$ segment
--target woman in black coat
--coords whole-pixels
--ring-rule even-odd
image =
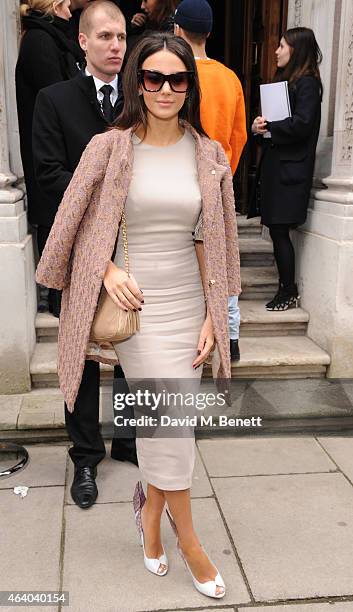
[[[261,214],[262,223],[268,227],[274,247],[274,253],[279,275],[279,289],[276,295],[266,306],[267,310],[280,311],[297,306],[299,298],[297,286],[295,282],[295,255],[290,236],[290,230],[304,223],[306,219],[315,161],[315,155],[320,126],[322,90],[322,85],[318,66],[323,58],[312,29],[302,27],[290,29],[284,34],[276,51],[278,69],[274,81],[288,81],[292,117],[279,121],[267,122],[265,117],[257,117],[252,126],[253,133],[257,135],[262,146],[262,153],[259,168],[258,198],[254,201],[248,217]],[[253,210],[257,202],[260,210]],[[267,131],[269,138],[262,138]]]
[[[84,57],[78,44],[70,39],[71,29],[69,21],[71,17],[70,7],[70,0],[28,0],[28,4],[21,4],[22,25],[24,32],[21,43],[16,68],[16,88],[21,154],[27,193],[28,211],[28,218],[30,223],[38,226],[38,247],[41,254],[45,241],[50,229],[49,224],[44,212],[46,207],[38,207],[38,202],[46,197],[41,193],[35,179],[32,156],[32,123],[34,107],[37,94],[40,89],[57,82],[69,79],[77,74]]]
[[[27,215],[30,224],[37,226],[37,244],[40,256],[43,250],[51,227],[51,205],[46,206],[46,197],[41,191],[35,178],[32,150],[32,131],[33,115],[36,97],[40,89],[55,83],[72,78],[78,73],[80,64],[84,61],[84,56],[78,44],[72,38],[71,23],[70,0],[27,0],[28,4],[21,4],[22,25],[24,33],[22,37],[15,73],[17,105],[21,155],[27,194]],[[48,308],[58,318],[60,310],[61,293],[50,288],[47,302],[43,292],[40,292],[38,311],[44,311]]]

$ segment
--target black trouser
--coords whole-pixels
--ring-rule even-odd
[[[290,237],[290,232],[291,226],[286,224],[275,224],[267,226],[269,227],[270,236],[273,242],[274,250],[274,254],[278,270],[280,283],[284,286],[285,289],[291,292],[295,289],[295,252]]]
[[[99,417],[99,398],[100,378],[99,363],[87,360],[86,359],[81,382],[75,404],[74,411],[70,414],[65,403],[65,419],[67,430],[73,445],[69,450],[69,454],[76,467],[80,468],[85,466],[94,467],[104,458],[106,453],[104,441],[100,430]],[[121,380],[124,376],[123,372],[120,366],[114,367],[114,378],[119,379],[119,384],[122,391],[126,392],[126,380]],[[117,438],[113,438],[112,443],[112,451],[116,448],[123,442],[125,446],[128,441],[125,437],[123,441]],[[133,415],[133,409],[125,407],[123,414],[124,418],[128,418]]]
[[[61,306],[61,291],[54,289],[49,289],[48,298],[49,311],[59,318]],[[51,227],[49,227],[38,225],[37,230],[37,243],[39,256],[41,257],[43,251],[51,229]]]
[[[43,251],[51,229],[51,227],[49,227],[38,225],[37,230],[37,243],[39,256],[41,256]]]

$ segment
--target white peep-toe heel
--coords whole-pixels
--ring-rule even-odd
[[[208,581],[204,583],[199,582],[195,577],[192,572],[190,568],[180,547],[177,529],[175,523],[167,508],[166,512],[172,528],[176,536],[177,540],[176,545],[177,545],[177,549],[187,568],[192,578],[193,583],[196,589],[202,594],[209,597],[216,598],[223,598],[225,594],[225,584],[220,574],[217,569],[217,574],[214,580]],[[218,593],[217,592],[217,587],[220,587],[224,590]]]
[[[144,564],[147,570],[159,576],[164,576],[168,570],[168,561],[163,548],[163,554],[158,558],[150,558],[145,555],[144,534],[142,526],[142,521],[141,512],[146,500],[141,481],[137,482],[133,499],[133,503],[135,515],[136,526],[141,540],[141,544],[143,548],[144,560]],[[165,569],[162,567],[165,566]]]

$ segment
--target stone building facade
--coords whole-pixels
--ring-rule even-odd
[[[330,354],[331,362],[328,375],[333,378],[353,378],[353,285],[351,280],[353,268],[353,3],[349,0],[292,0],[290,4],[288,27],[302,25],[313,27],[324,55],[321,71],[324,85],[323,113],[320,138],[318,149],[313,196],[306,224],[296,232],[297,258],[302,305],[310,314],[308,335]]]
[[[333,378],[353,377],[353,285],[351,281],[353,266],[353,0],[289,0],[288,27],[303,25],[312,27],[324,54],[321,72],[325,89],[320,139],[318,149],[312,200],[307,221],[295,234],[299,284],[303,307],[310,313],[309,336],[330,354],[332,360],[327,374]],[[14,77],[19,41],[19,0],[1,0],[0,5],[0,259],[1,281],[0,318],[0,393],[22,393],[31,389],[30,361],[35,345],[36,290],[34,278],[34,262],[32,237],[28,232],[22,185],[22,172],[19,149]]]

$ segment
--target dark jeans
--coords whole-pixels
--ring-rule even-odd
[[[75,466],[79,468],[87,466],[94,467],[104,458],[106,453],[104,441],[101,433],[99,421],[99,396],[100,378],[99,365],[97,362],[86,360],[83,372],[81,383],[75,404],[74,411],[70,414],[65,403],[65,419],[67,430],[73,445],[69,450],[69,454]],[[123,444],[125,448],[134,444],[134,438],[127,439],[113,438],[112,443],[112,451],[117,450]],[[125,376],[120,366],[114,367],[114,378],[121,379]],[[133,415],[133,409],[127,407],[123,410],[125,419]],[[126,391],[127,386],[125,380],[120,380],[118,384],[120,385],[122,391]]]

